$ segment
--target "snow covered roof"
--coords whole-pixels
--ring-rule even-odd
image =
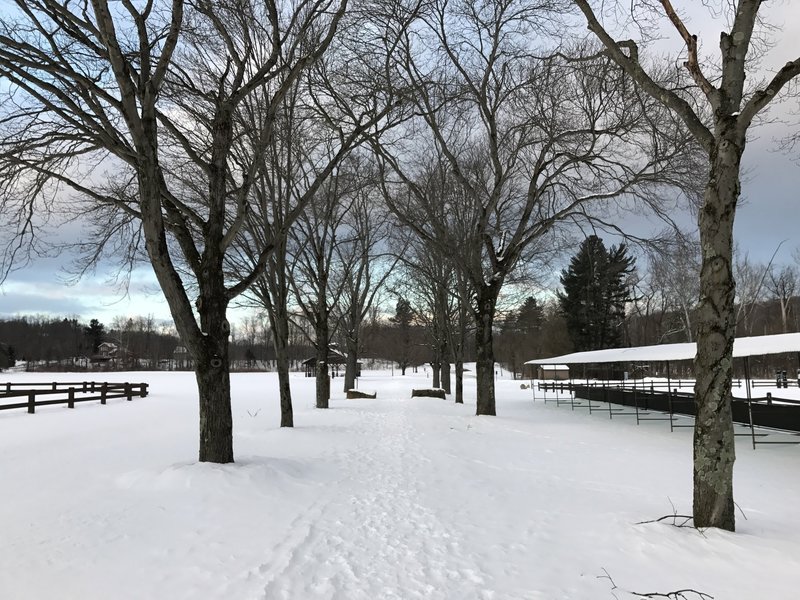
[[[545,364],[547,363],[541,365],[546,369],[544,370],[553,370],[557,371],[562,370],[569,370],[569,366],[565,364]]]
[[[680,343],[611,349],[574,353],[553,357],[528,361],[524,364],[535,364],[544,365],[570,363],[584,364],[589,363],[670,361],[693,360],[696,353],[696,343]],[[736,338],[733,350],[733,357],[757,356],[793,352],[800,352],[800,333],[784,334]]]

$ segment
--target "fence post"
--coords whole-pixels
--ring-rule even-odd
[[[75,390],[71,386],[68,390],[68,408],[73,409],[74,409],[74,396]]]
[[[85,380],[82,385],[82,393],[87,393],[87,383]]]
[[[749,418],[750,422],[751,436],[753,449],[756,450],[756,438],[754,430],[754,422],[753,417],[752,402],[751,397],[747,399]]]
[[[106,403],[107,387],[107,382],[103,382],[102,386],[101,387],[101,398],[100,400],[101,404],[105,405]]]
[[[674,432],[673,410],[672,391],[669,387],[667,388],[668,394],[668,403],[670,418],[670,432]]]
[[[127,398],[127,402],[132,400],[132,393],[131,384],[127,381],[124,385],[124,390]]]
[[[140,394],[142,398],[147,397],[148,395],[148,384],[146,383],[141,383],[140,386]]]
[[[27,409],[29,414],[35,414],[35,400],[36,394],[34,390],[30,390],[28,394],[28,407]]]

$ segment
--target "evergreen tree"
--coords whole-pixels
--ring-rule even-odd
[[[533,296],[528,296],[516,315],[515,322],[517,330],[527,335],[537,332],[542,326],[544,319],[544,313],[543,308]]]
[[[561,312],[564,316],[570,338],[576,351],[587,351],[621,346],[623,339],[623,326],[626,304],[631,298],[626,276],[633,271],[635,259],[627,255],[627,247],[623,244],[607,249],[600,238],[593,235],[583,241],[577,253],[571,260],[569,266],[561,275],[562,292],[558,294]]]
[[[390,320],[397,325],[400,330],[401,338],[401,349],[400,347],[398,362],[403,376],[405,374],[406,369],[409,365],[410,361],[411,337],[411,327],[414,317],[414,312],[408,300],[400,296],[396,305],[396,315]]]
[[[92,353],[95,354],[98,352],[99,346],[102,342],[105,334],[105,326],[96,319],[91,319],[89,326],[84,328],[84,332],[90,343],[92,348]]]
[[[534,297],[529,296],[517,310],[509,312],[501,327],[500,334],[495,339],[495,355],[515,377],[522,372],[522,365],[527,360],[540,357],[539,350],[541,346],[540,332],[544,321],[544,309]]]

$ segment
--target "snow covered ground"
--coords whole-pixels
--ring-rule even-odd
[[[0,599],[313,599],[594,600],[635,598],[630,592],[652,593],[692,588],[722,600],[793,600],[800,596],[800,446],[763,446],[751,451],[748,437],[738,438],[735,489],[740,508],[737,533],[674,527],[666,523],[636,524],[672,513],[691,513],[691,428],[670,432],[666,422],[643,423],[531,401],[531,391],[510,380],[498,380],[498,417],[474,417],[474,381],[468,381],[467,405],[459,407],[449,400],[410,398],[411,388],[431,385],[423,374],[412,376],[367,373],[358,387],[377,390],[377,400],[344,400],[336,379],[331,410],[313,409],[313,380],[294,375],[296,429],[280,430],[274,374],[233,375],[236,465],[196,464],[197,407],[192,373],[108,374],[113,381],[148,381],[152,395],[144,399],[44,408],[29,416],[24,410],[0,411]],[[5,374],[13,381],[74,380],[75,375]]]

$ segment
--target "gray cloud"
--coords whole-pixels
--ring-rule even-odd
[[[40,294],[17,292],[7,292],[0,295],[0,316],[7,317],[19,315],[44,314],[61,316],[82,315],[87,311],[87,305],[82,302],[80,298],[64,297],[56,297]]]

